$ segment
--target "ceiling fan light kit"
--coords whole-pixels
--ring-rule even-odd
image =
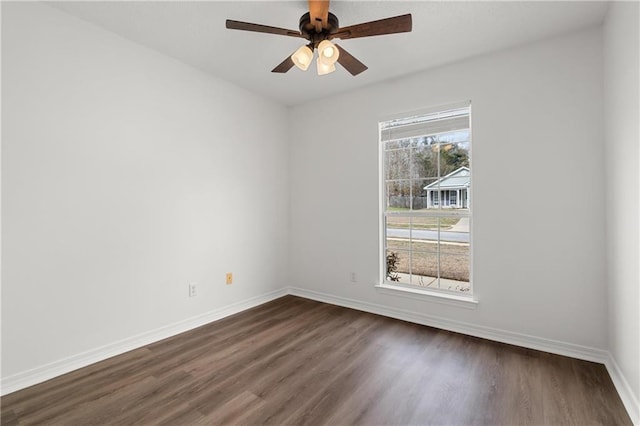
[[[335,63],[338,59],[339,55],[339,51],[335,45],[328,40],[323,40],[318,46],[318,57],[316,61],[318,75],[324,75],[336,71]],[[291,59],[297,67],[303,71],[307,70],[313,58],[313,50],[307,46],[301,46],[291,57]]]
[[[343,48],[331,42],[333,38],[345,39],[366,37],[389,34],[408,32],[412,31],[412,23],[411,14],[402,15],[340,28],[338,18],[329,11],[329,0],[308,0],[309,11],[300,18],[298,31],[252,23],[230,20],[226,20],[226,28],[240,30],[296,37],[305,39],[310,43],[300,47],[271,71],[275,73],[287,73],[294,65],[303,71],[307,70],[313,58],[313,51],[318,49],[318,57],[316,61],[318,75],[324,75],[335,71],[335,62],[339,63],[354,76],[366,70],[366,66]]]

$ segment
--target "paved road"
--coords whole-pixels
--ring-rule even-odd
[[[440,234],[441,241],[464,242],[469,242],[469,234],[465,232],[461,232],[441,231]],[[413,239],[430,240],[437,240],[437,231],[431,230],[418,230],[414,229],[411,234]],[[395,238],[409,238],[409,229],[395,228],[387,228],[387,236]]]

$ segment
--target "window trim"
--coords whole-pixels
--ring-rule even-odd
[[[416,287],[407,287],[395,284],[388,284],[384,282],[374,286],[379,293],[385,294],[413,299],[422,300],[470,309],[475,309],[479,303],[477,299],[473,295],[453,294],[448,292],[423,289]]]
[[[469,108],[469,129],[473,128],[471,109],[471,100],[453,103],[379,117],[378,122],[378,146],[379,220],[378,234],[379,240],[379,279],[375,287],[377,291],[386,294],[411,298],[473,309],[479,303],[474,293],[475,283],[473,276],[473,214],[471,209],[467,216],[470,222],[469,243],[469,281],[471,288],[470,294],[439,289],[423,289],[417,286],[387,281],[386,276],[385,223],[386,216],[385,189],[385,174],[384,153],[380,123],[388,121],[422,115],[426,115],[457,108]],[[466,191],[467,206],[472,205],[473,194]],[[473,138],[471,130],[469,137],[470,143],[470,159],[473,148]],[[464,198],[461,193],[460,199]],[[474,172],[470,171],[472,177]]]

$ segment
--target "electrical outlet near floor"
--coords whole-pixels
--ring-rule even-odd
[[[226,273],[226,284],[229,285],[233,283],[233,274],[229,272],[230,273]]]
[[[197,294],[197,284],[195,283],[190,283],[189,286],[189,297],[195,297]]]
[[[350,275],[350,281],[354,283],[357,282],[357,273],[355,272],[351,272]]]

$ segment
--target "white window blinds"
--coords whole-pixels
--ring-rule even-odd
[[[470,107],[463,107],[430,114],[388,121],[381,126],[382,142],[426,136],[436,135],[453,131],[468,130],[470,127]]]

